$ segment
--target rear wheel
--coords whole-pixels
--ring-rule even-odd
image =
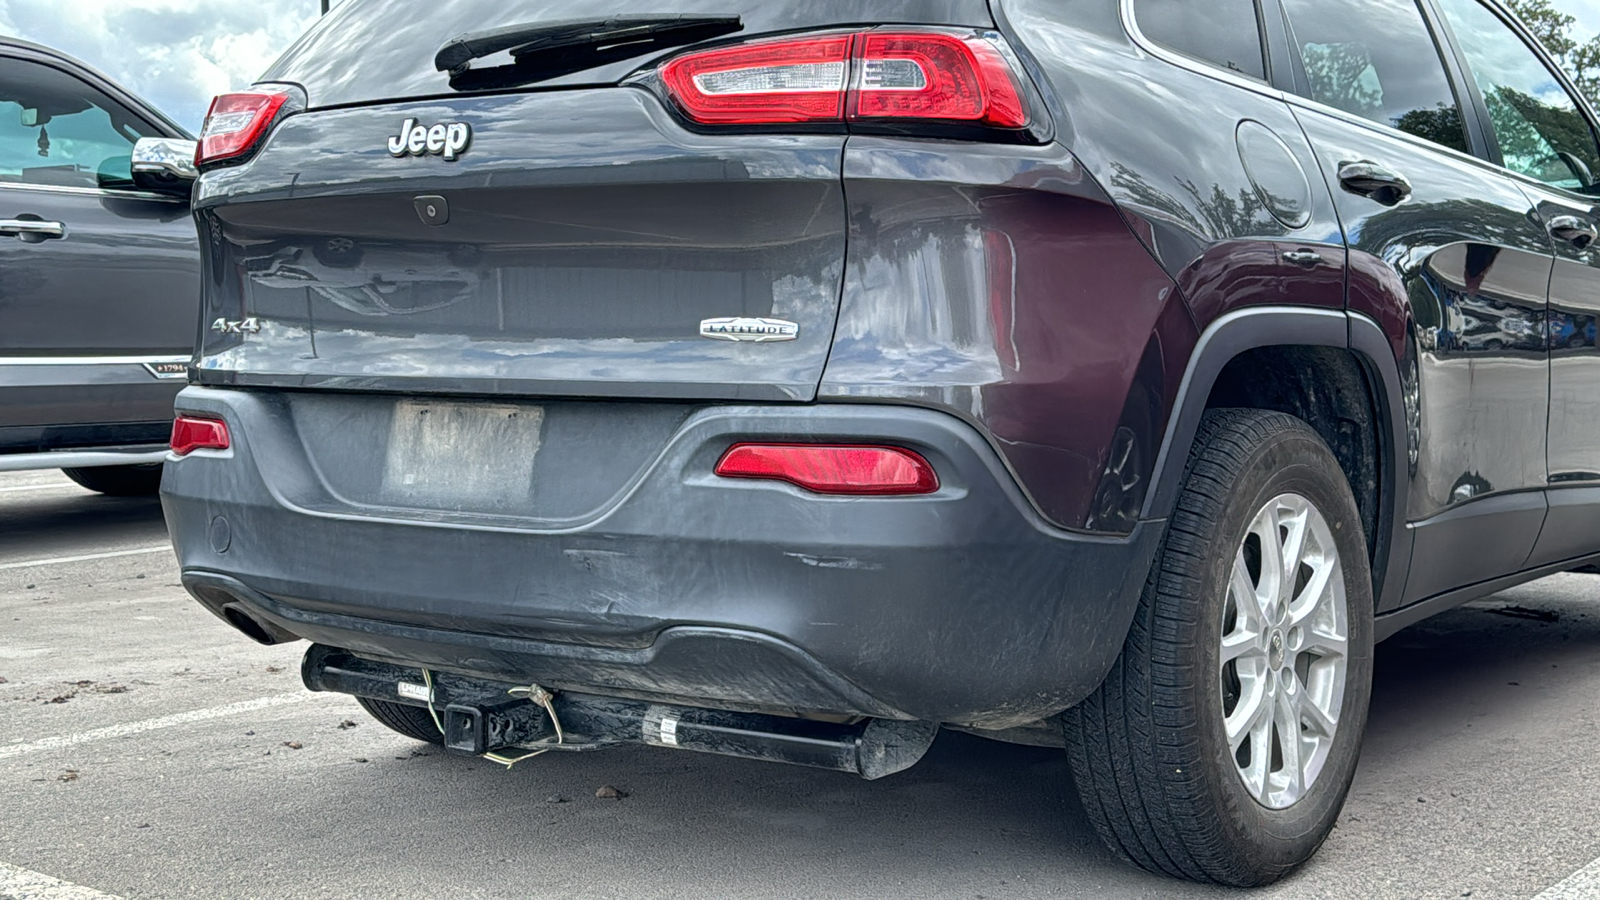
[[[1321,438],[1303,422],[1285,414],[1253,410],[1222,410],[1207,414],[1191,454],[1184,488],[1121,655],[1098,692],[1063,717],[1074,777],[1087,814],[1106,843],[1146,870],[1242,887],[1271,883],[1308,859],[1324,841],[1338,817],[1353,778],[1370,695],[1373,597],[1361,520],[1343,472]]]
[[[63,468],[63,473],[76,483],[90,490],[110,496],[146,496],[158,493],[162,475],[162,464],[150,464],[77,468]]]
[[[376,720],[387,727],[407,737],[423,742],[442,745],[443,738],[429,710],[388,701],[356,696],[357,702]]]

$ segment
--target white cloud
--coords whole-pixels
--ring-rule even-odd
[[[190,129],[197,131],[213,95],[248,85],[317,18],[320,0],[279,0],[270,4],[227,0],[0,0],[0,32],[53,47],[81,60],[147,100]]]
[[[1564,12],[1575,17],[1578,21],[1577,30],[1584,39],[1600,32],[1600,0],[1555,0],[1554,6]]]

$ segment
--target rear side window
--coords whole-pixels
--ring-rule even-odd
[[[1594,134],[1576,102],[1546,65],[1506,24],[1476,0],[1442,0],[1441,6],[1463,52],[1483,98],[1507,168],[1550,185],[1576,191],[1593,191],[1594,173],[1600,171],[1600,159]]]
[[[1266,79],[1262,39],[1254,0],[1136,0],[1135,12],[1138,28],[1148,38],[1185,55],[1261,80]]]
[[[1283,5],[1304,64],[1309,98],[1360,117],[1389,126],[1463,152],[1468,152],[1461,109],[1448,80],[1440,53],[1414,0],[1284,0]]]

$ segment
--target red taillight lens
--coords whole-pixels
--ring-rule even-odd
[[[202,128],[195,163],[201,165],[239,157],[251,151],[273,123],[289,96],[286,92],[264,91],[253,91],[225,94],[215,97]]]
[[[1021,128],[1028,124],[1027,112],[1009,64],[990,42],[978,36],[960,37],[945,34],[868,32],[862,36],[857,55],[857,82],[851,94],[850,119],[911,118],[971,122],[1002,128]]]
[[[849,34],[817,38],[759,42],[683,56],[669,62],[661,72],[670,92],[693,121],[711,124],[758,124],[843,121],[852,38]]]
[[[987,36],[931,31],[870,31],[755,42],[684,55],[668,62],[660,72],[669,94],[692,121],[710,125],[742,125],[925,120],[1008,129],[1022,129],[1031,122],[1021,86],[1007,58]]]
[[[199,449],[224,450],[230,448],[230,437],[226,424],[220,420],[181,415],[174,420],[170,444],[172,451],[180,457]]]
[[[739,444],[729,449],[714,469],[719,476],[784,481],[817,493],[849,495],[904,495],[933,493],[939,489],[939,480],[931,464],[919,454],[900,448],[876,446],[843,446],[792,444]]]

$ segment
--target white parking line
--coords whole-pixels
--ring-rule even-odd
[[[0,862],[0,898],[12,898],[16,900],[123,900],[119,896],[105,893]]]
[[[1600,859],[1596,859],[1564,880],[1536,896],[1533,900],[1592,900],[1600,896]]]
[[[31,753],[55,750],[82,744],[112,739],[185,724],[230,716],[262,709],[302,702],[314,695],[308,690],[247,700],[223,706],[190,711],[147,720],[110,726],[81,733],[53,737],[15,744],[0,746],[0,761]]]
[[[74,483],[68,482],[55,483],[0,487],[0,493],[71,489],[80,490],[85,490]]]
[[[48,558],[0,564],[0,570],[9,570],[59,564],[72,563],[165,552],[173,552],[170,544],[151,547],[82,555]]]

